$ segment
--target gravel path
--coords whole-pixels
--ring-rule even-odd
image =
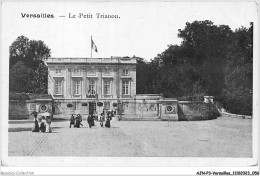
[[[89,129],[85,120],[82,128],[69,128],[69,121],[60,121],[52,123],[53,133],[33,133],[30,131],[32,124],[31,122],[9,122],[9,156],[71,156],[84,157],[88,156],[123,157],[135,157],[156,156],[165,157],[169,156],[178,157],[252,157],[252,120],[246,119],[234,119],[226,117],[221,117],[215,120],[203,121],[170,122],[162,121],[115,121],[114,118],[111,122],[112,128],[101,128],[98,122],[93,128]]]

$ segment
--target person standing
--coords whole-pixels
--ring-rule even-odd
[[[79,114],[77,115],[81,126],[83,126],[82,122],[81,124],[82,120],[82,116]]]
[[[33,111],[32,114],[34,117],[34,122],[32,130],[32,132],[39,132],[39,125],[37,119],[37,112]]]
[[[103,127],[103,122],[104,124],[105,118],[103,111],[100,116],[100,119],[99,119],[101,127]]]
[[[50,124],[51,124],[51,116],[49,115],[50,116],[46,116],[46,131],[44,132],[48,133],[51,133],[52,132]]]
[[[112,119],[112,115],[108,110],[107,115],[107,117],[105,125],[105,127],[110,128],[111,127],[110,122]]]
[[[76,116],[75,119],[75,123],[74,127],[79,128],[80,128],[80,125],[79,116]]]
[[[89,128],[91,128],[93,123],[92,121],[94,121],[93,118],[92,114],[89,114],[87,119],[88,125],[89,123]]]
[[[46,129],[45,118],[44,116],[40,117],[39,116],[39,120],[40,124],[39,126],[40,132],[41,132],[45,133]]]
[[[73,114],[72,113],[70,120],[70,129],[72,124],[75,128],[75,119]]]

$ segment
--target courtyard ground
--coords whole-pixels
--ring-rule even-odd
[[[65,120],[55,121],[51,123],[53,133],[35,133],[31,132],[32,120],[9,121],[9,156],[73,156],[84,157],[88,156],[121,157],[143,157],[147,156],[154,157],[156,156],[161,157],[165,156],[174,157],[252,157],[252,119],[241,119],[226,117],[219,117],[218,119],[205,121],[174,121],[170,122],[164,121],[116,121],[114,118],[111,122],[112,128],[101,128],[99,123],[95,122],[96,125],[90,129],[87,124],[86,120],[83,121],[83,127],[79,128],[69,128],[69,121]]]

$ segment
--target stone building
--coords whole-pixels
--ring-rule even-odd
[[[55,115],[61,114],[66,115],[77,112],[86,115],[94,110],[100,113],[103,109],[117,109],[118,103],[129,100],[133,100],[136,95],[136,58],[110,57],[112,58],[49,58],[45,61],[48,67],[48,92],[53,98],[54,102],[54,106],[53,110]],[[74,108],[68,108],[68,104],[72,104]],[[102,102],[102,106],[98,107],[98,102]]]
[[[63,118],[69,118],[72,113],[77,114],[79,113],[86,117],[89,113],[94,112],[101,113],[105,109],[115,110],[121,119],[156,120],[190,120],[194,118],[201,119],[213,118],[207,114],[213,112],[213,101],[208,101],[203,103],[181,102],[173,98],[165,98],[160,94],[136,94],[136,68],[137,62],[135,58],[110,57],[112,58],[49,58],[45,61],[48,68],[48,94],[53,98],[52,111],[56,118],[60,116]]]

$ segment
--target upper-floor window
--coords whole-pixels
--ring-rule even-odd
[[[105,69],[104,74],[105,75],[110,75],[110,70],[109,69]]]
[[[94,79],[91,79],[89,82],[89,89],[88,93],[92,95],[96,94],[96,83]]]
[[[129,70],[127,69],[123,69],[123,75],[129,75]]]
[[[109,80],[104,80],[104,95],[111,95],[111,81]]]
[[[130,85],[129,87],[130,83],[130,81],[128,80],[123,80],[122,83],[122,89],[123,95],[129,95],[130,91],[129,90]]]
[[[80,81],[79,80],[75,80],[74,83],[74,95],[80,95]]]
[[[78,68],[74,70],[74,74],[76,75],[79,75],[80,74],[80,70]]]
[[[56,74],[61,74],[61,69],[59,68],[58,67],[55,71]]]
[[[62,81],[60,80],[55,80],[54,91],[55,95],[61,95],[62,93]]]
[[[93,69],[89,71],[88,74],[88,75],[92,76],[95,76],[96,74],[95,70]]]

